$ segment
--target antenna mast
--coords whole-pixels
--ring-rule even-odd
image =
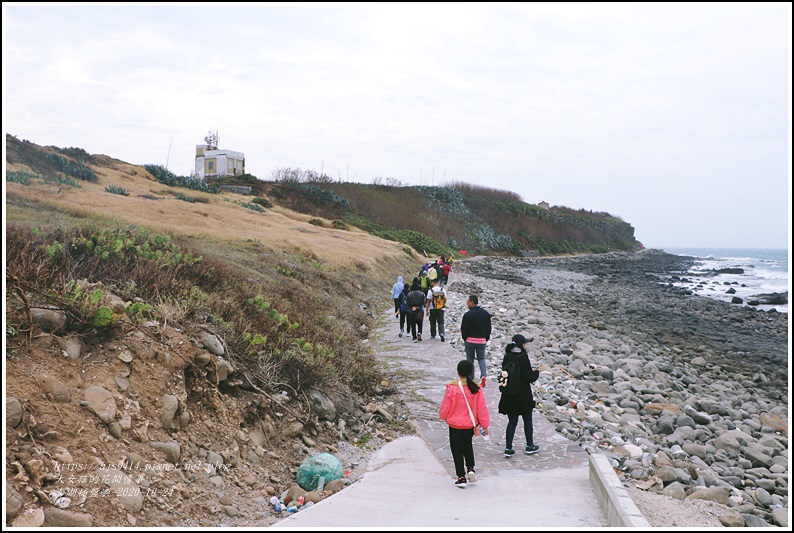
[[[170,152],[172,147],[173,141],[173,136],[172,136],[169,143],[168,155],[167,156],[166,166],[165,167],[167,171],[168,169],[170,158]]]

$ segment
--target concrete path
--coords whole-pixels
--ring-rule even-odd
[[[443,397],[445,384],[455,378],[457,362],[465,358],[457,323],[446,325],[446,342],[431,338],[426,318],[423,341],[414,343],[410,336],[397,337],[398,329],[391,314],[380,329],[379,355],[402,376],[396,386],[401,389],[419,436],[401,438],[386,445],[376,453],[362,479],[338,493],[277,523],[273,527],[479,527],[563,528],[576,527],[606,527],[608,523],[589,477],[589,456],[579,446],[557,433],[552,425],[538,412],[534,413],[535,442],[540,448],[539,454],[523,455],[525,441],[521,421],[514,440],[515,456],[509,459],[503,457],[506,416],[498,414],[499,391],[490,378],[484,392],[492,421],[490,443],[477,436],[474,445],[478,482],[464,489],[454,486],[454,466],[449,449],[447,424],[438,419],[438,408]],[[459,297],[451,296],[451,304],[460,306]]]

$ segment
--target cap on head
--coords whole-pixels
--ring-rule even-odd
[[[520,334],[517,334],[512,337],[512,342],[516,344],[518,346],[523,346],[526,342],[526,340],[524,336]]]

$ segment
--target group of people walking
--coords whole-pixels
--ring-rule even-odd
[[[449,440],[455,466],[456,478],[455,485],[464,488],[476,481],[473,438],[477,429],[484,437],[489,434],[490,420],[483,389],[487,386],[486,346],[491,334],[491,315],[479,305],[479,296],[472,294],[467,299],[467,311],[462,317],[460,329],[466,357],[457,364],[457,378],[446,385],[445,394],[439,410],[439,418],[446,421],[449,427]],[[395,314],[400,324],[400,338],[405,333],[410,334],[415,342],[421,342],[424,315],[429,317],[432,340],[438,335],[441,341],[445,342],[444,313],[446,302],[446,286],[449,278],[450,264],[442,256],[439,262],[425,265],[409,286],[400,275],[392,290]],[[523,420],[526,454],[536,454],[540,449],[534,444],[532,414],[535,406],[531,386],[539,377],[539,371],[532,368],[526,348],[527,340],[523,335],[515,334],[505,349],[499,383],[500,398],[498,412],[509,417],[506,431],[504,457],[509,458],[515,455],[513,443],[519,419]],[[475,381],[475,360],[479,369],[480,381]]]
[[[442,256],[432,264],[428,262],[421,269],[410,285],[404,282],[403,277],[399,276],[392,289],[391,295],[394,302],[394,308],[395,316],[399,318],[400,327],[399,338],[406,332],[411,335],[414,342],[422,342],[423,325],[425,316],[429,317],[431,338],[433,340],[438,336],[441,342],[445,342],[444,319],[444,311],[446,304],[446,292],[445,287],[448,282],[452,261]]]

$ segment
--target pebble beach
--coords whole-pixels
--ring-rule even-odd
[[[538,410],[558,432],[588,451],[605,454],[625,483],[678,499],[699,499],[717,502],[731,509],[721,520],[725,526],[788,526],[788,386],[788,314],[737,306],[685,293],[672,284],[673,277],[689,268],[691,259],[654,250],[638,252],[549,258],[473,258],[457,262],[450,277],[446,322],[447,338],[463,352],[458,330],[467,294],[479,294],[481,306],[491,313],[493,330],[488,347],[489,380],[496,376],[505,346],[516,332],[531,340],[527,346],[532,363],[541,370],[539,381],[533,384]]]

